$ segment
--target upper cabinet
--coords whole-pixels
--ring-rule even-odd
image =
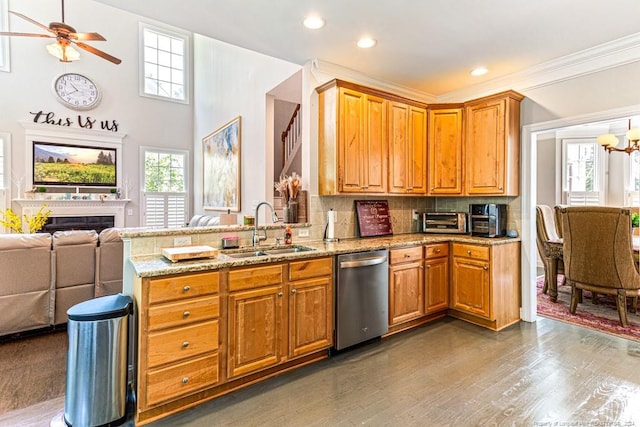
[[[465,103],[465,130],[464,153],[465,160],[464,177],[464,190],[466,195],[486,195],[517,196],[519,192],[520,103],[524,96],[512,91],[509,91]]]
[[[426,157],[427,117],[426,108],[401,102],[393,101],[389,103],[389,121],[388,130],[389,152],[389,193],[396,194],[418,194],[425,195],[427,191],[426,182]]]
[[[352,87],[344,87],[334,84],[319,91],[319,114],[320,118],[319,129],[319,195],[358,193],[384,194],[387,190],[387,144],[386,133],[387,101],[381,97],[359,91]]]
[[[463,190],[463,114],[463,107],[452,108],[452,106],[447,106],[443,108],[429,107],[428,168],[428,192],[432,195],[463,195]]]
[[[319,195],[358,194],[377,194],[384,195],[517,196],[519,191],[520,105],[523,95],[509,91],[459,104],[437,104],[428,107],[424,104],[392,94],[338,80],[334,80],[316,89],[319,95],[318,165],[319,177]]]

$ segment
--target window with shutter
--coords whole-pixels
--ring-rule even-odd
[[[563,199],[562,203],[571,206],[604,205],[606,198],[604,179],[605,175],[604,152],[599,146],[594,138],[586,138],[584,139],[563,139],[562,162]]]
[[[185,226],[188,215],[187,202],[188,204],[186,179],[187,173],[187,152],[174,150],[167,150],[143,147],[142,154],[144,175],[143,180],[144,184],[143,199],[143,226],[150,228],[172,228]]]

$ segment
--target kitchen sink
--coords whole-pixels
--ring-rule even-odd
[[[232,258],[236,258],[240,259],[247,258],[263,256],[267,256],[268,254],[262,251],[255,251],[253,250],[249,252],[230,253],[226,254],[226,255]]]
[[[270,249],[263,251],[268,255],[274,255],[294,253],[310,251],[316,250],[313,248],[302,246],[290,246],[292,247],[287,247]]]

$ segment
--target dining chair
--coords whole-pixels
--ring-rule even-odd
[[[554,211],[549,205],[536,205],[536,240],[538,251],[543,263],[545,274],[545,279],[542,292],[547,293],[550,284],[549,281],[554,279],[550,272],[551,268],[550,264],[551,262],[550,257],[545,248],[544,242],[548,240],[555,240],[559,238],[557,230]],[[557,265],[557,274],[564,274],[564,266],[562,260],[558,260]]]
[[[563,251],[565,278],[572,289],[570,313],[575,314],[583,289],[596,293],[614,295],[621,325],[625,328],[628,324],[626,305],[628,298],[634,298],[633,302],[634,310],[640,290],[640,274],[634,262],[631,235],[631,221],[629,208],[599,207],[566,207],[560,209],[563,222]]]

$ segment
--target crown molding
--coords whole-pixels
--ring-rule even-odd
[[[578,52],[539,64],[522,71],[497,78],[475,85],[441,95],[437,97],[437,102],[460,102],[475,98],[510,89],[522,92],[529,91],[541,87],[635,62],[640,60],[640,32]]]
[[[318,59],[313,59],[310,63],[310,69],[315,79],[323,84],[335,78],[343,80],[392,93],[400,96],[429,104],[437,101],[436,96],[421,91],[369,76],[361,72],[329,62]],[[323,73],[325,76],[318,75]]]

